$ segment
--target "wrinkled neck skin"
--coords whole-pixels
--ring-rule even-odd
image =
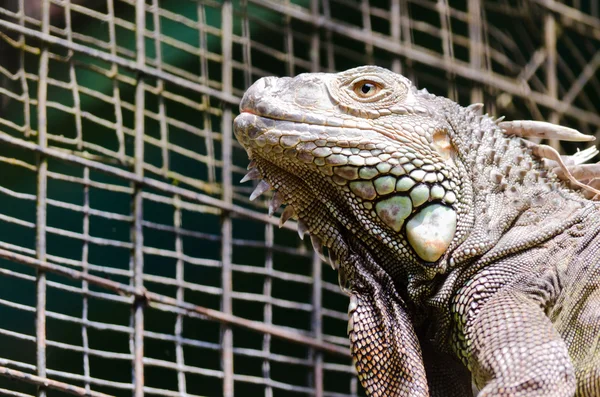
[[[486,115],[481,116],[450,101],[444,101],[446,106],[443,112],[450,127],[452,141],[457,153],[456,162],[462,176],[461,192],[468,208],[458,221],[467,231],[451,245],[442,259],[436,265],[437,274],[424,272],[410,280],[408,287],[409,293],[415,302],[447,310],[450,300],[466,280],[470,280],[477,273],[510,255],[517,255],[531,249],[539,249],[540,244],[549,243],[554,239],[561,239],[569,230],[598,222],[598,205],[582,197],[580,193],[567,189],[529,149],[527,143],[520,138],[506,136],[493,119]],[[514,268],[515,275],[524,270]]]
[[[389,290],[390,296],[403,301],[402,305],[405,306],[406,299],[405,292],[409,274],[406,266],[399,266],[395,257],[381,241],[365,229],[344,196],[340,196],[322,176],[309,168],[298,171],[297,164],[290,161],[284,161],[275,165],[270,161],[260,156],[255,156],[254,160],[262,174],[283,197],[286,203],[294,208],[295,213],[299,220],[305,224],[311,235],[319,236],[320,241],[332,254],[335,259],[340,287],[347,293],[374,283]],[[296,177],[299,172],[302,177]]]

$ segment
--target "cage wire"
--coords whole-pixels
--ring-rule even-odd
[[[363,396],[352,367],[345,333],[347,297],[340,292],[336,276],[296,234],[294,221],[278,229],[278,216],[267,216],[266,201],[248,202],[252,187],[239,185],[248,163],[246,153],[232,137],[232,122],[245,89],[260,76],[340,70],[363,64],[377,64],[406,75],[419,86],[464,104],[484,102],[488,113],[515,119],[538,119],[564,124],[600,137],[600,12],[597,0],[507,0],[235,0],[0,0],[0,376],[0,394],[12,396],[80,395],[243,396]]]

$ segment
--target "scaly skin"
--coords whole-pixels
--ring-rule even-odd
[[[464,108],[451,101],[416,89],[407,78],[378,67],[367,66],[336,74],[305,74],[292,78],[264,78],[255,83],[244,96],[235,125],[236,136],[254,162],[249,178],[263,178],[257,193],[271,187],[277,191],[275,201],[288,204],[284,217],[297,216],[301,231],[309,232],[316,249],[326,246],[332,265],[339,270],[340,285],[350,296],[348,332],[357,373],[369,396],[471,396],[471,380],[480,388],[480,396],[600,396],[600,213],[597,201],[591,201],[556,177],[552,163],[537,156],[546,153],[542,147],[505,133],[491,117],[477,115],[478,106]]]

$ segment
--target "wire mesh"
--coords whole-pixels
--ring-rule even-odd
[[[13,396],[46,395],[256,395],[356,396],[362,393],[352,370],[345,336],[347,299],[338,289],[336,277],[296,235],[293,221],[277,230],[277,217],[266,216],[266,202],[248,202],[251,189],[236,182],[246,173],[247,155],[232,137],[232,121],[243,91],[257,78],[268,75],[290,75],[310,71],[333,71],[371,62],[402,73],[422,87],[464,103],[484,102],[488,112],[514,119],[540,119],[564,124],[600,137],[600,11],[597,1],[509,0],[450,2],[446,0],[170,0],[0,0],[0,353],[0,394]]]

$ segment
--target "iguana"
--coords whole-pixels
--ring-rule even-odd
[[[562,158],[553,148],[524,139],[532,137],[579,141],[594,139],[569,128],[533,121],[503,121],[480,114],[481,104],[463,107],[448,99],[417,89],[407,78],[380,67],[366,66],[335,74],[315,73],[282,78],[268,77],[259,80],[244,94],[234,132],[252,160],[246,180],[260,180],[251,199],[270,189],[274,190],[270,213],[287,203],[281,221],[296,217],[300,234],[309,233],[315,249],[338,270],[340,287],[350,295],[348,332],[353,360],[361,383],[369,396],[471,396],[473,381],[482,396],[600,396],[600,239],[599,164],[582,164],[598,154],[594,147]]]

